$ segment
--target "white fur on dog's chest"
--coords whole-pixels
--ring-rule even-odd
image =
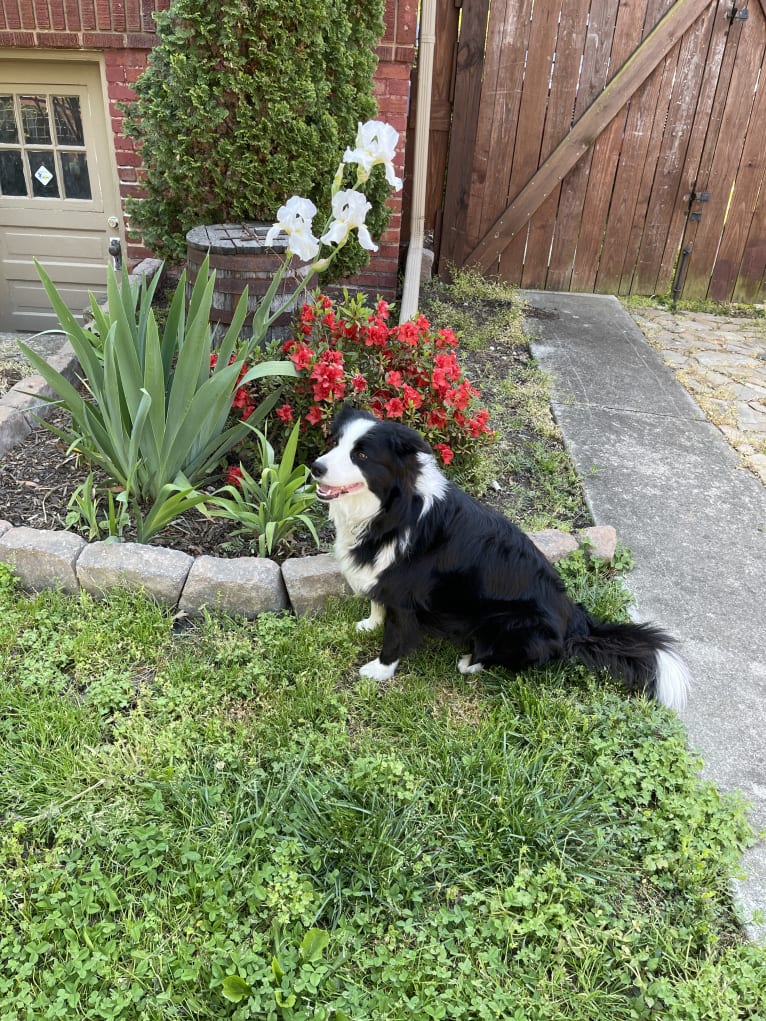
[[[381,575],[395,560],[397,551],[397,542],[392,542],[381,548],[372,563],[359,565],[354,558],[352,544],[348,540],[350,536],[343,536],[339,530],[336,539],[334,550],[344,576],[355,593],[369,595]]]

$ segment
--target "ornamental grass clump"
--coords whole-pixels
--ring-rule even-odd
[[[138,541],[146,542],[179,515],[200,505],[207,495],[199,490],[214,474],[222,458],[248,435],[252,426],[260,424],[279,398],[272,377],[289,375],[295,371],[290,361],[264,361],[242,374],[243,360],[234,356],[234,348],[248,308],[246,291],[238,305],[231,324],[218,349],[221,356],[211,373],[212,332],[209,321],[214,282],[205,259],[186,311],[184,273],[175,292],[162,337],[151,307],[123,270],[120,281],[110,268],[108,275],[106,312],[92,302],[97,329],[95,334],[78,324],[45,271],[37,266],[43,285],[82,367],[83,388],[79,389],[22,342],[19,347],[57,395],[50,403],[59,403],[71,414],[71,426],[58,428],[45,423],[92,467],[99,467],[124,494],[123,505],[135,526]],[[271,377],[270,393],[253,409],[249,423],[229,423],[236,382]]]

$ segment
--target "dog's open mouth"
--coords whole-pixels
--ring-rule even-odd
[[[343,486],[333,486],[322,484],[317,484],[316,494],[319,499],[325,501],[330,501],[342,496],[358,491],[364,488],[364,482],[358,482]]]

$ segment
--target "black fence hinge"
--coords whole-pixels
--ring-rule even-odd
[[[736,20],[745,21],[749,19],[749,13],[747,7],[737,8],[736,1],[729,12],[726,16],[728,21],[732,22]]]

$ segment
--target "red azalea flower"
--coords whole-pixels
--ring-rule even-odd
[[[407,407],[416,410],[422,406],[423,400],[422,396],[416,389],[406,384],[403,388],[403,399]]]
[[[384,347],[388,339],[389,331],[384,321],[375,317],[371,317],[368,323],[365,340],[365,346]]]
[[[441,408],[435,408],[429,414],[427,420],[427,425],[432,428],[439,429],[443,428],[447,423],[448,419],[446,414]]]
[[[284,424],[293,421],[293,409],[289,403],[287,403],[276,409],[276,415]]]
[[[293,348],[297,346],[297,340],[293,339],[288,339],[282,344],[281,349],[284,354],[289,355]]]
[[[305,416],[306,421],[313,425],[317,425],[322,419],[322,411],[316,404],[309,409],[309,411]]]
[[[367,381],[361,373],[357,373],[351,380],[352,387],[355,393],[359,393],[367,389],[368,385]]]
[[[386,417],[391,418],[401,418],[405,411],[405,407],[401,399],[397,398],[392,398],[385,403],[384,408]]]
[[[232,402],[232,406],[239,409],[244,408],[248,402],[249,398],[248,392],[246,387],[239,387],[236,391]]]
[[[388,320],[390,313],[390,309],[389,304],[382,298],[378,300],[376,307],[376,312],[379,318],[384,320]]]
[[[417,324],[410,321],[399,325],[394,331],[398,340],[407,346],[412,347],[417,347],[420,339]]]
[[[210,358],[210,370],[214,369],[217,365],[218,357],[217,353],[211,353]]]
[[[230,466],[225,473],[224,479],[225,483],[241,488],[243,480],[243,474],[241,466]]]
[[[448,328],[440,329],[437,333],[436,344],[437,348],[454,347],[458,344],[458,339],[454,332]]]
[[[384,380],[390,385],[397,388],[401,387],[403,382],[402,372],[392,370],[387,373]]]
[[[454,457],[454,452],[447,444],[442,443],[434,445],[434,449],[438,452],[445,466],[448,466],[452,461]]]
[[[293,352],[290,357],[297,370],[300,371],[307,369],[312,363],[314,359],[313,351],[306,344],[300,344]]]

